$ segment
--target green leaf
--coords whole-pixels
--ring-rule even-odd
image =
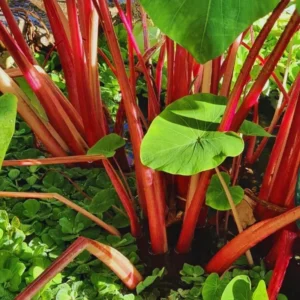
[[[279,0],[254,0],[250,2],[246,0],[230,0],[226,1],[220,0],[210,0],[206,1],[192,0],[170,0],[166,1],[156,0],[140,0],[142,4],[156,26],[160,28],[165,34],[188,50],[200,63],[204,63],[220,55],[229,47],[239,34],[243,32],[248,27],[256,20],[271,12],[279,2]]]
[[[251,281],[249,277],[245,275],[241,275],[232,279],[228,285],[226,287],[222,295],[221,300],[235,300],[240,299],[247,300],[251,300],[252,297],[251,292]]]
[[[20,174],[20,170],[16,169],[11,169],[8,174],[8,176],[11,178],[9,179],[15,180]]]
[[[230,210],[231,208],[224,190],[222,185],[219,179],[217,174],[216,174],[214,175],[213,175],[208,188],[206,195],[206,204],[214,209],[223,211]],[[227,173],[223,172],[221,172],[221,174],[229,190],[235,204],[239,204],[242,200],[244,196],[244,190],[239,186],[229,186],[230,182],[230,177]]]
[[[12,278],[13,274],[9,269],[1,269],[0,283],[3,283],[8,281]]]
[[[300,0],[296,0],[296,7],[299,14],[300,14]]]
[[[117,149],[122,148],[125,144],[125,140],[118,135],[113,133],[105,136],[101,139],[92,147],[88,150],[87,154],[90,155],[101,155],[101,154],[108,158],[113,157],[115,154]]]
[[[25,209],[23,213],[25,216],[30,217],[34,217],[36,215],[40,208],[40,202],[34,199],[29,199],[25,201],[23,205]]]
[[[9,220],[8,213],[5,211],[4,210],[0,210],[0,228],[4,230],[6,230],[8,228],[9,224]]]
[[[143,140],[141,147],[141,160],[143,164],[153,169],[160,170],[173,174],[187,175],[191,175],[214,168],[221,164],[228,157],[233,157],[238,155],[243,151],[244,145],[243,141],[236,133],[230,132],[218,132],[217,129],[227,103],[226,98],[209,94],[197,94],[190,96],[184,97],[169,105],[160,115],[155,118]]]
[[[47,188],[53,188],[51,187],[62,188],[64,185],[65,181],[63,175],[60,174],[60,173],[53,171],[50,172],[49,171],[45,177],[44,177],[43,181],[43,185]]]
[[[116,193],[114,189],[104,189],[106,190],[102,190],[96,194],[93,198],[89,207],[89,211],[95,214],[103,213],[104,212],[111,208],[111,207],[115,202],[116,197]]]
[[[1,170],[2,163],[9,145],[15,129],[15,125],[17,109],[17,97],[11,94],[4,94],[4,95],[0,97],[0,168]]]
[[[265,132],[264,128],[257,124],[253,122],[246,120],[242,123],[242,124],[239,130],[239,132],[245,135],[249,136],[253,136],[270,137],[275,137],[266,131]]]
[[[205,281],[203,288],[202,293],[203,300],[215,300],[220,299],[225,288],[226,287],[230,280],[226,278],[222,280],[220,279],[218,274],[217,273],[213,273],[209,275]]]
[[[267,300],[269,299],[267,291],[265,282],[264,280],[260,280],[258,285],[253,294],[252,300]]]
[[[136,288],[137,294],[139,294],[145,290],[145,289],[153,284],[157,278],[161,278],[164,274],[165,270],[165,268],[160,269],[162,270],[156,269],[153,270],[153,275],[145,277],[144,281],[143,281],[138,284]]]

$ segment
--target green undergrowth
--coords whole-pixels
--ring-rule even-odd
[[[112,246],[121,251],[143,274],[143,265],[138,256],[138,250],[135,240],[129,233],[128,220],[109,179],[103,169],[95,167],[89,168],[58,166],[3,167],[0,173],[0,191],[59,193],[125,233],[121,238],[109,235],[105,231],[83,216],[55,200],[0,198],[0,300],[12,299],[36,278],[74,241],[81,235]],[[34,299],[45,300],[75,300],[103,299],[150,300],[163,299],[178,300],[183,299],[226,300],[230,293],[236,293],[236,289],[230,288],[230,283],[233,279],[239,283],[238,293],[249,299],[262,300],[266,299],[266,285],[271,275],[262,264],[249,270],[244,262],[238,264],[220,277],[215,273],[207,275],[201,267],[185,264],[180,274],[181,284],[177,290],[170,290],[166,296],[166,289],[161,288],[167,280],[165,269],[156,269],[139,284],[134,292],[126,289],[117,277],[98,260],[85,250],[50,282],[46,285]],[[15,133],[5,159],[43,158],[46,154],[35,147],[35,139],[27,125],[18,118]],[[134,179],[130,174],[127,178],[133,194],[136,194]]]

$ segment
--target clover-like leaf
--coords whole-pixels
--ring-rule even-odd
[[[190,96],[184,97],[171,104],[158,116],[153,121],[148,131],[143,140],[141,148],[141,160],[143,164],[153,169],[160,170],[173,174],[187,175],[191,175],[214,168],[221,164],[228,157],[233,157],[239,155],[243,150],[244,144],[241,138],[235,132],[221,132],[217,131],[220,122],[226,106],[227,102],[226,98],[209,94],[197,94]]]
[[[208,188],[206,195],[206,204],[214,209],[223,211],[230,210],[231,208],[224,190],[222,185],[219,179],[217,174],[216,174],[214,175],[213,175]],[[244,190],[239,186],[233,186],[231,187],[229,186],[230,182],[230,177],[227,173],[223,172],[221,172],[221,174],[223,178],[227,185],[234,202],[237,206],[242,200],[244,196]]]
[[[226,278],[225,278],[221,280],[218,274],[216,273],[211,273],[207,278],[203,286],[202,294],[203,300],[211,300],[220,299],[224,290],[228,283],[229,283],[230,279]]]
[[[116,134],[112,133],[105,136],[101,139],[93,146],[88,150],[87,154],[92,155],[103,155],[108,158],[113,157],[115,154],[117,149],[121,148],[125,145],[125,141],[123,138]]]
[[[279,0],[253,0],[250,2],[246,0],[209,0],[205,1],[193,0],[170,0],[166,1],[158,0],[141,0],[141,3],[154,22],[165,34],[188,50],[200,63],[204,63],[222,54],[236,38],[241,33],[255,21],[272,11],[279,2]]]

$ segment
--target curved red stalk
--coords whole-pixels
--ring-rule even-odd
[[[243,34],[240,34],[235,41],[234,41],[229,50],[227,62],[226,67],[224,74],[223,81],[221,88],[220,93],[221,96],[228,97],[230,90],[234,68],[237,52],[239,47],[242,40]]]
[[[269,300],[276,300],[284,279],[287,268],[290,260],[293,255],[292,248],[294,241],[298,235],[293,232],[284,230],[283,234],[280,237],[280,243],[278,249],[278,255],[276,261],[275,267],[273,271],[271,279],[268,285],[268,292]]]
[[[30,63],[34,65],[38,65],[38,64],[32,54],[30,49],[26,43],[25,39],[23,37],[22,33],[19,28],[18,24],[8,5],[7,0],[0,0],[0,6],[4,16],[5,17],[10,30],[14,37],[18,42],[19,47]]]
[[[61,64],[64,72],[64,76],[66,81],[66,85],[70,101],[79,113],[80,111],[79,101],[74,64],[74,59],[72,49],[69,40],[68,36],[64,29],[63,21],[60,17],[59,9],[57,4],[52,0],[44,0],[44,4],[51,27],[55,40]]]
[[[296,30],[300,22],[300,17],[297,12],[294,12],[284,31],[275,47],[269,57],[266,65],[264,66],[245,99],[244,100],[234,118],[231,128],[234,131],[238,129],[246,117],[249,111],[253,105],[257,102],[260,95],[264,86],[268,79],[271,75],[288,44]],[[230,119],[229,115],[227,119]],[[226,110],[225,113],[226,116]]]
[[[167,105],[173,102],[174,100],[173,94],[174,76],[174,71],[175,51],[175,46],[174,41],[167,37],[166,37],[167,57],[167,79],[168,77],[167,84],[167,94],[165,104]]]
[[[162,184],[157,179],[158,173],[151,170],[141,164],[140,157],[140,148],[143,135],[143,131],[138,116],[135,98],[132,93],[132,90],[128,79],[118,43],[114,30],[108,7],[106,0],[93,0],[96,8],[102,21],[103,26],[113,59],[118,72],[118,79],[123,98],[124,98],[124,105],[129,127],[135,161],[135,166],[137,174],[137,180],[139,185],[143,190],[145,194],[145,198],[147,205],[147,212],[149,220],[150,236],[151,237],[152,249],[154,253],[163,253],[167,251],[167,240],[165,222],[164,218],[165,202],[160,191],[161,189],[158,185]]]
[[[157,63],[156,70],[156,74],[155,80],[157,92],[157,98],[160,99],[161,92],[162,78],[163,69],[165,60],[166,47],[166,43],[165,41],[161,47],[159,57]]]
[[[39,199],[55,199],[76,211],[88,218],[94,222],[99,226],[103,228],[108,231],[111,235],[121,236],[119,232],[116,228],[112,226],[107,224],[103,221],[86,210],[68,199],[56,193],[46,193],[24,192],[10,192],[0,191],[0,197],[11,198],[23,198],[32,199],[30,198]]]
[[[300,73],[295,82],[288,106],[283,119],[280,130],[277,136],[275,144],[272,151],[264,177],[262,185],[259,196],[262,199],[266,200],[269,198],[270,190],[273,181],[277,166],[278,166],[281,160],[288,136],[288,134],[291,128],[293,120],[296,110],[298,98],[300,94]],[[257,209],[260,210],[259,206]],[[294,129],[297,130],[297,128]]]
[[[117,73],[116,69],[113,65],[112,63],[105,53],[99,48],[97,50],[99,55],[101,56],[104,61],[108,66],[116,77],[117,77]]]
[[[289,0],[282,0],[275,9],[260,32],[252,47],[242,68],[239,76],[230,95],[229,101],[225,111],[224,116],[221,123],[221,127],[225,131],[229,130],[240,98],[244,87],[248,79],[249,74],[259,52],[276,21],[289,2]]]
[[[127,18],[122,9],[118,1],[114,0],[114,3],[118,10],[119,14],[119,15],[126,30],[131,43],[136,54],[142,69],[147,84],[149,100],[148,98],[148,120],[151,121],[159,114],[160,110],[160,106],[154,88],[147,66],[145,65],[143,57],[136,42],[134,35]]]
[[[284,213],[279,216],[256,223],[244,231],[229,242],[215,254],[215,255],[209,262],[206,267],[207,273],[215,272],[221,274],[227,270],[236,260],[248,250],[267,237],[279,230],[299,219],[300,219],[300,207],[297,207],[288,211]]]
[[[70,156],[49,158],[37,159],[12,160],[4,160],[2,166],[6,167],[9,166],[24,166],[41,165],[62,164],[71,164],[76,163],[89,162],[89,163],[97,161],[107,159],[102,155],[79,155],[77,156]]]
[[[49,267],[23,291],[14,300],[31,300],[35,294],[36,295],[39,290],[59,273],[83,251],[86,250],[95,256],[100,260],[118,276],[129,289],[134,289],[141,280],[142,282],[142,276],[125,256],[115,249],[109,246],[105,245],[93,240],[88,239],[84,237],[79,237],[76,241],[71,244],[66,251],[61,254]]]
[[[79,154],[84,154],[85,150],[83,145],[84,141],[74,126],[69,117],[62,107],[57,96],[64,97],[56,85],[50,80],[45,81],[45,76],[41,75],[45,73],[40,73],[27,59],[17,44],[8,33],[6,29],[0,21],[0,36],[5,45],[19,67],[28,83],[42,104],[53,127],[57,130],[73,152]]]

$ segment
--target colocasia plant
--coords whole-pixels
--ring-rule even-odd
[[[44,0],[44,4],[54,38],[66,88],[64,94],[37,61],[22,35],[6,0],[0,0],[0,7],[6,20],[5,24],[0,21],[0,38],[18,67],[12,70],[0,70],[0,90],[4,95],[0,100],[1,163],[12,136],[17,111],[49,154],[48,158],[34,159],[4,160],[4,167],[95,162],[105,170],[129,219],[131,234],[138,239],[142,234],[142,219],[147,220],[153,255],[168,252],[168,244],[166,226],[175,221],[178,210],[183,210],[182,224],[175,250],[180,254],[190,252],[196,226],[206,220],[214,223],[218,232],[219,225],[231,210],[237,229],[237,235],[223,246],[207,263],[205,271],[218,278],[244,253],[250,265],[254,265],[250,249],[273,233],[272,246],[266,260],[274,271],[269,283],[267,296],[262,282],[252,294],[250,278],[243,274],[225,283],[223,291],[214,298],[206,298],[207,288],[192,291],[205,299],[232,299],[232,286],[239,281],[249,289],[249,299],[277,299],[291,255],[293,243],[299,237],[296,222],[300,217],[299,199],[300,127],[300,83],[299,66],[293,59],[299,60],[299,1],[279,0],[228,1],[216,0],[192,0],[180,1],[140,0],[140,36],[138,36],[132,11],[133,2],[128,0],[122,6],[115,0],[114,4],[126,35],[125,41],[118,35],[106,0],[66,0],[67,16],[55,0]],[[86,249],[110,267],[129,288],[134,288],[143,278],[124,256],[114,249],[91,239],[79,237],[61,256],[15,299],[29,299],[82,251]],[[245,167],[253,168],[266,149],[269,140],[273,145],[257,196],[246,191],[237,184]],[[1,191],[0,196],[8,198],[54,198],[81,213],[112,234],[120,235],[118,230],[71,201],[56,193],[20,193],[16,191]],[[118,83],[121,97],[115,114],[112,118],[103,100],[100,61],[105,63]],[[263,128],[260,124],[260,107],[265,98],[261,96],[270,85],[281,92],[271,121]],[[258,201],[255,211],[258,221],[245,230],[236,206],[249,196]],[[123,172],[135,171],[138,201],[137,206]],[[17,79],[22,75],[36,97],[43,112],[35,107]],[[284,13],[285,17],[274,40],[270,35]],[[129,164],[125,146],[133,148],[134,166]],[[146,109],[141,109],[141,93],[146,103]],[[264,17],[265,22],[258,28],[256,21]],[[173,292],[174,299],[179,299],[178,292]],[[153,32],[158,35],[153,40]],[[128,136],[124,125],[128,126]]]

